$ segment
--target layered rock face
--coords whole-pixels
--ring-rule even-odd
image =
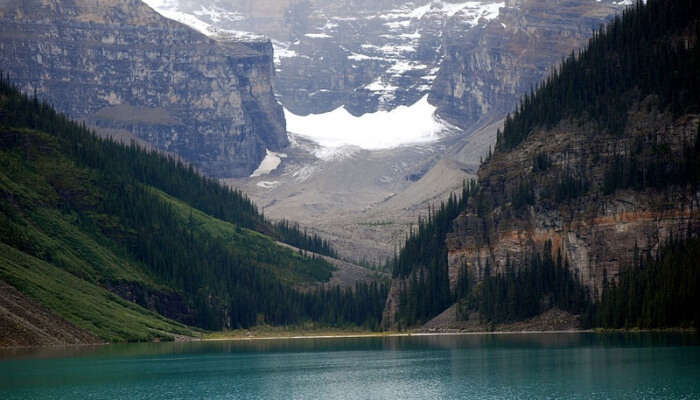
[[[223,32],[235,35],[245,35],[241,30],[266,35],[274,41],[277,73],[276,88],[283,105],[296,114],[322,113],[343,106],[356,115],[412,104],[429,93],[431,103],[439,106],[441,116],[467,129],[473,128],[476,121],[498,116],[510,111],[521,95],[544,76],[550,67],[573,49],[581,47],[594,29],[624,7],[623,2],[582,0],[484,0],[467,2],[446,0],[383,1],[343,0],[330,2],[318,0],[283,0],[274,2],[241,0],[205,2],[198,0],[146,0],[160,11],[213,35]]]
[[[629,112],[629,121],[623,136],[603,134],[592,124],[563,122],[551,130],[542,130],[532,135],[515,151],[497,153],[479,172],[484,204],[495,205],[492,211],[485,213],[472,210],[461,215],[453,222],[453,231],[447,239],[450,285],[455,287],[460,268],[464,265],[476,280],[482,280],[488,267],[493,274],[505,272],[507,261],[519,266],[536,252],[542,251],[545,241],[551,241],[555,258],[560,251],[583,284],[589,288],[593,297],[599,296],[605,280],[614,281],[622,268],[634,265],[635,258],[655,253],[672,236],[678,238],[700,229],[700,193],[697,188],[672,186],[661,189],[652,187],[641,190],[620,190],[607,195],[603,187],[617,157],[625,157],[634,149],[645,149],[638,161],[640,165],[650,159],[652,151],[661,151],[670,161],[674,154],[683,154],[683,147],[695,141],[698,123],[698,116],[688,115],[674,119],[670,115],[648,110],[654,109],[652,97],[645,103]],[[582,182],[587,189],[584,195],[566,200],[555,200],[565,180]],[[536,200],[534,205],[514,206],[513,196],[524,185],[531,185]],[[535,158],[545,153],[549,160],[545,170],[535,170]]]
[[[560,62],[563,56],[584,45],[594,30],[621,9],[620,5],[610,2],[594,1],[528,0],[508,0],[500,10],[499,17],[491,21],[481,29],[465,30],[458,20],[451,19],[445,27],[443,60],[430,94],[431,103],[437,105],[440,116],[465,129],[469,129],[480,121],[484,122],[512,111],[522,95],[539,83],[553,66]]]
[[[268,149],[280,149],[288,144],[282,109],[275,100],[271,81],[273,76],[272,47],[269,42],[248,43],[215,41],[181,24],[164,18],[138,0],[5,0],[0,3],[0,58],[3,70],[27,93],[33,92],[73,118],[80,119],[110,135],[133,136],[152,144],[159,149],[176,153],[209,175],[217,177],[247,176],[257,167]]]

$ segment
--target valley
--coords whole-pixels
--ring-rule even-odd
[[[343,258],[382,264],[401,246],[412,223],[474,176],[480,162],[494,144],[499,121],[517,102],[520,96],[546,75],[552,65],[569,52],[583,45],[594,29],[625,6],[611,2],[580,1],[548,6],[540,2],[411,2],[391,1],[360,5],[348,0],[329,4],[322,2],[290,2],[274,10],[240,1],[201,5],[191,2],[153,0],[149,4],[164,15],[182,22],[212,37],[239,37],[245,40],[271,38],[275,51],[275,91],[284,109],[291,145],[281,153],[288,155],[271,174],[226,180],[250,195],[270,217],[299,221],[307,228],[333,240]]]
[[[697,310],[700,153],[699,8],[694,2],[585,0],[426,1],[302,0],[267,1],[123,0],[7,0],[0,3],[0,288],[0,347],[179,340],[323,333],[371,334],[614,329],[697,329],[700,317]]]

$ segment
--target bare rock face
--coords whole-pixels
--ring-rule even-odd
[[[447,238],[450,283],[454,289],[461,266],[466,266],[471,275],[480,281],[488,273],[505,272],[507,262],[519,265],[535,252],[542,252],[545,241],[551,241],[555,258],[559,253],[594,297],[600,296],[605,279],[612,283],[624,267],[633,266],[636,258],[655,254],[670,236],[678,238],[700,229],[700,191],[692,187],[669,186],[661,189],[652,187],[640,190],[620,190],[607,194],[603,188],[606,174],[617,157],[624,157],[639,148],[648,149],[639,156],[640,164],[654,151],[663,150],[669,159],[683,152],[684,146],[694,142],[698,124],[698,116],[688,115],[675,119],[668,114],[654,111],[654,100],[651,95],[643,104],[629,111],[627,127],[623,136],[601,132],[594,124],[563,122],[553,129],[536,131],[514,151],[498,153],[480,169],[479,178],[485,202],[495,207],[487,213],[471,210],[459,216],[453,223],[453,231]],[[589,188],[584,195],[563,201],[555,200],[558,184],[569,178],[584,180]],[[515,208],[512,198],[524,179],[531,179],[536,200],[533,205]],[[535,158],[546,153],[551,163],[545,170],[535,170]]]
[[[467,130],[478,122],[487,121],[512,111],[521,97],[544,78],[550,69],[573,50],[584,46],[593,30],[620,11],[622,6],[606,1],[518,0],[508,0],[500,10],[498,18],[490,21],[481,29],[465,30],[455,18],[445,26],[443,60],[430,94],[429,101],[437,106],[440,116]]]
[[[22,90],[48,100],[59,110],[106,132],[125,132],[154,145],[159,149],[176,153],[209,175],[217,177],[248,176],[264,157],[266,149],[277,150],[288,144],[282,109],[275,100],[271,82],[274,75],[271,42],[217,42],[181,24],[164,18],[138,0],[2,0],[0,4],[0,60],[3,69]]]

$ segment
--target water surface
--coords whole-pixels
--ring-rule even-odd
[[[589,399],[630,398],[700,399],[700,342],[695,335],[669,334],[533,334],[312,339],[224,342],[139,344],[7,352],[0,354],[0,399],[346,399],[521,399],[572,398]]]

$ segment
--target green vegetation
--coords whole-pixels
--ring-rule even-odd
[[[604,194],[610,194],[622,189],[643,190],[649,188],[659,190],[674,186],[684,186],[690,184],[696,187],[700,184],[700,123],[692,142],[685,142],[681,154],[671,151],[667,145],[660,143],[647,143],[639,139],[626,155],[617,155],[606,167],[602,188]]]
[[[162,340],[172,340],[172,334],[191,336],[199,335],[198,331],[164,317],[123,299],[95,284],[79,278],[68,272],[4,244],[0,242],[0,279],[12,285],[19,290],[37,300],[46,307],[65,319],[107,341],[146,341],[158,338]]]
[[[642,256],[636,251],[635,262],[622,272],[617,283],[605,283],[600,304],[598,304],[595,320],[596,325],[605,328],[635,328],[650,329],[670,327],[683,328],[700,328],[700,256],[700,239],[694,238],[683,240],[671,238],[664,248],[653,257],[649,254]]]
[[[676,118],[700,111],[700,47],[696,45],[700,34],[700,3],[692,0],[648,0],[646,5],[639,2],[596,33],[585,50],[569,56],[553,74],[522,100],[515,113],[506,118],[503,132],[498,132],[495,153],[488,152],[487,162],[499,154],[514,150],[535,131],[551,129],[564,120],[612,139],[609,147],[620,154],[609,156],[598,154],[586,164],[571,167],[545,153],[536,153],[532,160],[532,174],[523,173],[519,178],[502,186],[494,175],[481,187],[463,191],[461,200],[453,199],[420,223],[418,234],[413,232],[393,263],[394,278],[402,278],[397,319],[401,325],[415,325],[430,319],[459,299],[459,314],[464,318],[478,310],[482,322],[501,323],[527,319],[553,307],[583,315],[584,323],[613,328],[628,327],[647,328],[697,326],[698,245],[696,227],[688,227],[687,241],[672,242],[654,259],[637,262],[621,275],[619,285],[605,289],[600,305],[590,304],[593,299],[559,254],[555,259],[549,242],[541,252],[535,251],[518,264],[507,261],[504,273],[493,273],[490,263],[494,260],[487,255],[482,280],[477,283],[463,265],[454,293],[450,293],[447,281],[447,234],[455,217],[463,211],[470,211],[481,217],[480,236],[472,239],[488,248],[489,235],[511,221],[527,220],[527,213],[542,211],[549,207],[563,207],[584,197],[593,205],[601,197],[622,189],[658,191],[672,187],[694,193],[700,181],[700,126],[696,135],[684,135],[682,146],[673,145],[660,133],[625,135],[629,113],[635,110]],[[506,187],[505,193],[496,193],[500,187]],[[592,179],[599,172],[600,181]]]
[[[587,312],[590,306],[588,291],[580,284],[578,277],[573,275],[567,261],[563,261],[560,251],[555,261],[552,255],[552,245],[549,240],[544,246],[542,253],[535,254],[521,265],[515,265],[508,260],[504,274],[492,274],[487,263],[484,273],[486,279],[473,289],[468,283],[459,285],[458,295],[461,300],[460,304],[461,318],[468,319],[469,311],[478,311],[482,322],[497,323],[511,322],[525,320],[553,307],[576,314]],[[466,269],[461,271],[460,282],[469,282]]]
[[[589,119],[597,122],[599,130],[622,135],[627,122],[627,112],[630,106],[651,94],[658,96],[661,110],[667,109],[676,115],[700,111],[700,46],[689,46],[686,40],[688,35],[700,36],[700,25],[694,22],[700,14],[700,3],[692,0],[649,0],[645,5],[640,1],[633,7],[627,9],[604,28],[595,33],[586,49],[576,54],[572,53],[537,89],[524,97],[515,113],[506,117],[503,133],[498,135],[496,151],[509,151],[513,149],[538,128],[551,128],[564,119]]]
[[[399,310],[396,317],[402,325],[411,326],[417,323],[426,321],[441,312],[452,304],[455,299],[449,288],[447,250],[445,242],[453,220],[468,207],[469,200],[479,190],[475,181],[470,181],[468,185],[465,181],[460,197],[452,194],[446,203],[442,203],[437,211],[430,210],[427,219],[420,219],[417,232],[411,231],[401,251],[396,255],[391,263],[393,278],[408,278],[408,282],[400,288]]]
[[[337,252],[332,247],[330,243],[316,234],[308,234],[306,230],[301,230],[298,223],[293,223],[284,219],[283,220],[275,223],[274,224],[276,234],[275,235],[279,240],[295,247],[311,251],[320,254],[336,258],[338,258]]]
[[[335,267],[313,254],[279,245],[274,240],[286,239],[304,248],[334,254],[328,243],[286,222],[274,225],[266,221],[244,195],[197,174],[191,167],[160,154],[98,138],[92,132],[56,113],[50,106],[21,94],[4,78],[0,80],[0,243],[12,251],[2,257],[9,258],[0,276],[69,321],[107,340],[145,340],[166,336],[166,332],[190,334],[193,330],[126,301],[102,288],[108,288],[166,316],[206,329],[245,328],[260,323],[280,325],[312,322],[377,327],[388,288],[378,284],[359,284],[353,291],[329,288],[298,290],[328,281]]]

